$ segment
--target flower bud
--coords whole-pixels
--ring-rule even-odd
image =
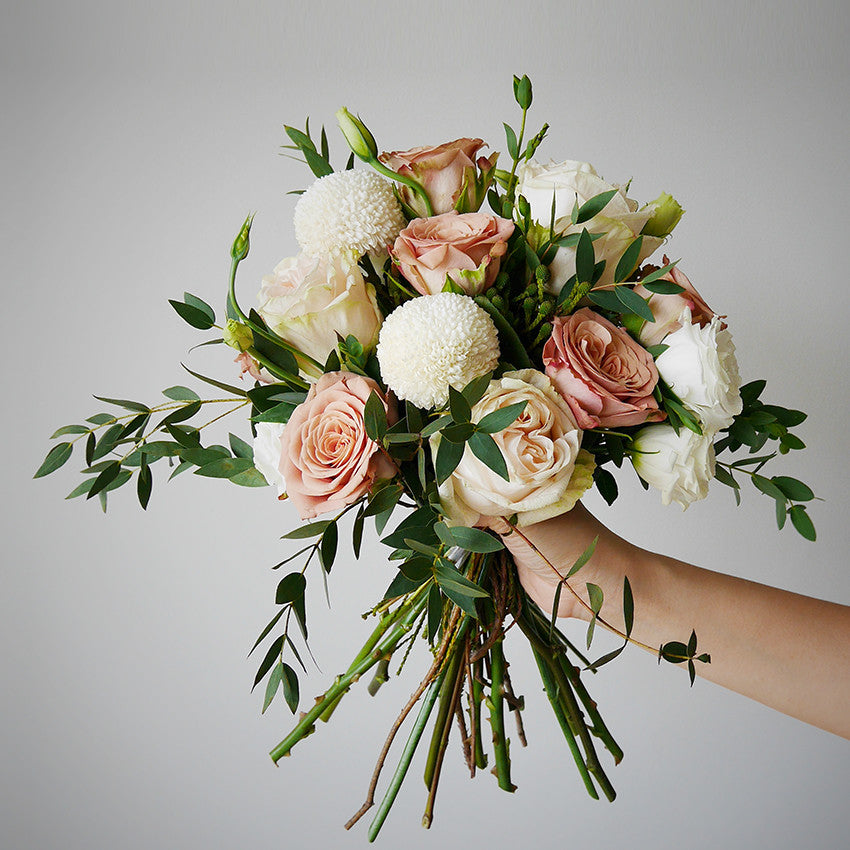
[[[660,238],[664,238],[670,234],[682,217],[684,210],[674,198],[667,193],[662,193],[656,200],[646,207],[655,207],[651,216],[642,229],[642,234]]]
[[[377,158],[378,149],[374,137],[359,118],[351,114],[347,108],[343,107],[336,112],[336,117],[340,128],[351,150],[359,157],[365,161],[370,162]]]
[[[239,233],[233,243],[231,250],[231,257],[238,262],[242,260],[247,256],[250,246],[250,242],[249,237],[253,219],[253,214],[247,217],[241,228]]]
[[[250,328],[233,319],[228,319],[222,333],[223,341],[228,345],[238,351],[243,352],[252,347],[254,343],[253,334]]]
[[[530,79],[526,74],[521,78],[514,76],[513,81],[514,95],[518,104],[523,110],[527,110],[530,106],[532,102],[532,87]]]

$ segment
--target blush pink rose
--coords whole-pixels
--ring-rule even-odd
[[[710,323],[715,314],[699,294],[687,276],[676,267],[659,279],[670,281],[682,287],[684,292],[666,295],[653,293],[639,284],[633,289],[637,294],[646,299],[655,319],[654,323],[647,322],[642,326],[639,336],[642,343],[648,347],[661,343],[667,335],[681,328],[680,317],[685,306],[690,308],[693,323],[703,327]],[[665,255],[662,260],[664,265],[670,264],[669,258]]]
[[[553,322],[553,331],[543,350],[543,359],[547,374],[570,407],[580,428],[620,427],[658,421],[665,417],[652,394],[659,377],[652,356],[630,337],[627,332],[588,308],[583,308],[566,317],[556,317]]]
[[[332,372],[323,375],[310,389],[304,402],[295,409],[280,438],[282,450],[279,469],[284,478],[287,494],[298,510],[302,519],[308,519],[327,512],[340,510],[366,494],[377,479],[392,477],[397,471],[395,466],[380,450],[379,446],[367,436],[364,421],[364,409],[371,392],[375,390],[382,397],[390,425],[398,419],[393,398],[386,399],[377,384],[371,379],[348,372]]]
[[[418,147],[405,151],[382,153],[379,157],[380,161],[400,175],[414,179],[424,187],[431,202],[433,214],[440,214],[455,209],[464,212],[476,211],[483,202],[496,163],[497,155],[476,158],[477,151],[485,144],[481,139],[463,138],[434,147]],[[428,212],[421,198],[407,186],[399,185],[398,190],[404,203],[417,215],[424,216]]]
[[[465,213],[449,212],[437,216],[415,219],[398,235],[390,254],[403,275],[421,295],[436,294],[443,291],[447,276],[468,295],[473,296],[481,293],[492,285],[499,271],[501,259],[507,249],[507,241],[514,229],[514,222],[486,213]]]

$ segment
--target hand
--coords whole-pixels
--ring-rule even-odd
[[[515,561],[520,581],[528,594],[545,613],[551,613],[555,593],[559,582],[594,539],[598,538],[596,550],[590,561],[561,590],[557,616],[590,619],[589,611],[575,595],[577,592],[586,603],[587,597],[585,587],[587,582],[610,584],[602,578],[603,574],[616,573],[630,544],[615,535],[578,503],[571,511],[540,523],[515,530],[502,518],[485,518],[480,522],[499,534]]]

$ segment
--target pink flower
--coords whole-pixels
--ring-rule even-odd
[[[663,419],[665,415],[659,408],[652,394],[659,377],[652,356],[624,331],[586,307],[566,317],[555,317],[553,331],[543,350],[543,359],[547,374],[569,405],[581,429],[630,426]]]
[[[702,327],[710,323],[715,314],[699,294],[686,275],[676,267],[659,279],[670,281],[684,288],[684,292],[668,295],[654,294],[639,284],[633,290],[643,298],[649,297],[648,304],[655,318],[655,323],[646,322],[642,327],[639,335],[642,343],[647,346],[659,344],[669,334],[681,328],[680,317],[684,308],[689,307],[691,311],[692,321]],[[670,264],[669,258],[665,255],[662,260],[664,265]]]
[[[295,409],[280,438],[282,450],[279,469],[285,481],[287,494],[298,510],[302,519],[309,519],[326,512],[337,511],[354,502],[367,493],[377,479],[392,477],[396,472],[395,466],[380,450],[379,446],[367,436],[364,421],[364,409],[371,392],[375,390],[382,397],[390,425],[398,419],[394,400],[385,398],[377,384],[372,379],[347,372],[331,372],[323,375],[310,389],[304,402]]]
[[[500,262],[507,249],[507,241],[514,229],[513,222],[490,214],[449,212],[437,216],[415,219],[400,233],[390,254],[405,278],[422,294],[436,294],[443,291],[447,275],[469,296],[477,295],[491,286],[499,271]]]
[[[477,211],[483,202],[496,164],[497,154],[476,159],[477,152],[484,144],[483,140],[463,138],[434,147],[418,147],[405,151],[382,153],[378,159],[399,175],[416,179],[425,189],[431,202],[433,214],[440,214],[455,209],[464,212]],[[423,216],[428,213],[421,198],[407,186],[399,185],[398,190],[404,203],[415,213]]]

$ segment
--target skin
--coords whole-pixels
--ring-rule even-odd
[[[559,572],[563,576],[597,535],[596,553],[561,592],[558,615],[590,620],[585,585],[589,581],[602,587],[605,600],[601,615],[617,629],[623,630],[622,603],[623,578],[627,575],[633,592],[635,616],[632,638],[654,649],[670,640],[687,640],[693,628],[697,632],[700,652],[710,652],[711,664],[696,663],[698,675],[784,713],[850,740],[850,606],[820,600],[711,571],[642,549],[615,535],[579,504],[572,511],[530,527],[512,531],[502,519],[490,522],[514,557],[523,587],[545,612],[551,612]]]

